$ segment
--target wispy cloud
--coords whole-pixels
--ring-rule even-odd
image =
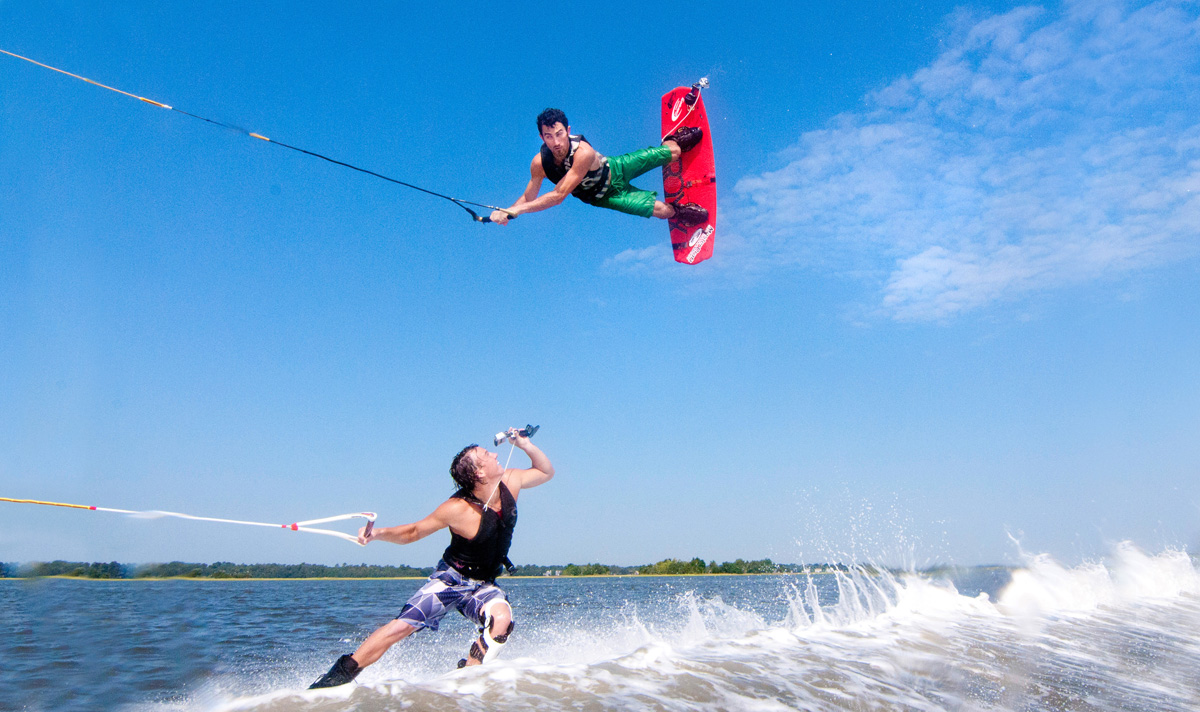
[[[1194,254],[1200,230],[1200,22],[1195,2],[1166,1],[1142,5],[1093,1],[1068,3],[1053,10],[1031,7],[961,24],[947,50],[933,63],[865,98],[864,111],[838,116],[824,129],[807,133],[779,157],[782,168],[742,178],[722,205],[724,227],[718,248],[723,271],[751,272],[797,266],[872,275],[875,305],[896,319],[938,319],[1035,292],[1115,276]],[[652,257],[631,252],[614,258],[615,264],[653,268]]]

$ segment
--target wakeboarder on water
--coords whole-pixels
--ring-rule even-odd
[[[545,483],[554,476],[554,467],[544,453],[530,442],[532,427],[526,430],[509,429],[504,436],[531,459],[530,469],[504,468],[499,462],[497,454],[477,445],[468,445],[453,458],[449,472],[459,489],[428,516],[414,523],[384,528],[360,529],[359,542],[365,544],[377,540],[407,545],[447,527],[451,533],[451,542],[427,583],[410,598],[395,619],[376,630],[350,655],[343,655],[310,689],[338,686],[351,682],[364,668],[376,662],[392,646],[421,628],[437,630],[440,620],[453,608],[480,627],[480,635],[458,667],[476,665],[495,658],[514,628],[511,608],[494,579],[507,567],[512,567],[507,556],[517,517],[516,501],[522,491]]]
[[[561,204],[570,194],[589,204],[647,218],[674,219],[687,226],[706,222],[708,210],[694,203],[670,204],[657,200],[655,192],[637,188],[629,182],[648,171],[671,163],[700,142],[703,131],[694,127],[680,127],[662,140],[662,145],[608,158],[595,150],[584,136],[572,134],[567,118],[562,110],[547,108],[536,119],[543,146],[530,165],[531,178],[523,193],[509,209],[492,211],[490,218],[492,222],[503,225],[517,215],[545,210]],[[548,179],[556,185],[553,190],[539,197],[542,179]]]

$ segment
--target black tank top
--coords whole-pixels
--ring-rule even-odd
[[[517,518],[516,501],[502,481],[498,486],[502,514],[498,513],[480,501],[467,489],[460,489],[450,498],[460,498],[482,507],[482,515],[478,532],[473,539],[468,539],[451,531],[452,541],[443,554],[443,560],[468,578],[485,581],[493,581],[502,571],[506,565],[511,566],[507,556]]]
[[[611,175],[607,157],[597,153],[601,159],[601,166],[585,174],[580,184],[571,194],[586,203],[593,203],[603,198],[611,186]],[[570,135],[570,151],[561,166],[556,163],[553,154],[543,142],[540,153],[543,170],[549,180],[556,184],[562,180],[572,167],[576,151],[581,143],[589,143],[583,135]]]

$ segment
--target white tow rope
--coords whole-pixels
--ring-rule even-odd
[[[124,514],[138,518],[151,518],[170,517],[189,520],[287,529],[292,531],[312,533],[338,537],[359,545],[358,536],[335,530],[314,527],[310,525],[361,518],[367,521],[367,534],[370,534],[377,515],[373,512],[360,512],[337,515],[328,517],[285,524],[269,523],[221,518],[198,516],[175,512],[156,510],[130,510],[25,499],[16,499],[0,497],[0,502],[21,503]]]
[[[491,500],[495,495],[500,485],[503,481],[503,474],[501,479],[493,490],[488,499],[484,504],[483,510],[486,510]],[[509,463],[511,462],[511,458],[515,449],[515,442],[512,442],[508,456],[505,463],[504,472],[507,473]]]

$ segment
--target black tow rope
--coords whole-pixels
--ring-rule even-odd
[[[127,92],[5,50],[0,49],[1,53],[117,93],[224,128],[338,165],[453,202],[467,212],[475,222],[488,223],[492,222],[489,216],[480,216],[467,205],[507,212],[504,208],[452,197],[311,151],[271,139],[263,135],[232,125],[194,114],[169,105]],[[516,215],[508,213],[509,219],[516,219]]]

